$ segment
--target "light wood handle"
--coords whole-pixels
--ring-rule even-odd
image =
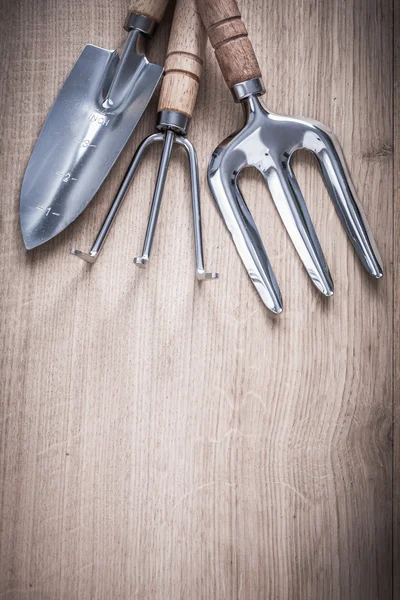
[[[177,0],[167,53],[165,64],[165,73],[159,99],[158,111],[176,111],[184,114],[191,118],[193,114],[196,101],[203,62],[206,42],[206,32],[196,6],[196,0]]]
[[[159,23],[162,19],[169,0],[134,0],[131,5],[131,11],[148,17]]]
[[[197,0],[198,7],[224,78],[229,88],[238,83],[261,76],[261,71],[251,42],[248,37],[247,29],[241,18],[241,14],[235,0]]]

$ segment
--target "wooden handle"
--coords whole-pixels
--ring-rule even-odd
[[[162,19],[169,0],[133,0],[131,7],[131,11],[148,17],[159,23]]]
[[[241,14],[235,0],[197,0],[198,7],[224,78],[229,88],[238,83],[261,76],[261,71],[251,42],[248,37],[247,29],[241,18]]]
[[[191,118],[193,114],[196,101],[203,62],[206,42],[206,33],[196,6],[196,0],[177,0],[167,53],[165,64],[165,73],[159,99],[158,111],[176,111],[184,114]]]

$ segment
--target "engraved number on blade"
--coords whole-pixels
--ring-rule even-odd
[[[70,172],[63,174],[65,173],[60,172],[56,172],[56,175],[58,175],[62,177],[63,178],[63,182],[67,183],[70,181],[78,181],[78,179],[72,177]]]
[[[41,211],[45,212],[45,216],[47,216],[50,214],[57,216],[60,216],[60,213],[55,213],[57,212],[52,211],[52,207],[49,207],[46,209],[40,206],[37,206],[36,208]]]
[[[76,142],[78,142],[81,147],[84,148],[90,147],[91,148],[96,148],[96,145],[92,144],[90,139],[81,140],[77,138],[74,138]]]

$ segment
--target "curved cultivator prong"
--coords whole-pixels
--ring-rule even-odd
[[[201,218],[200,195],[200,191],[198,167],[197,154],[191,142],[185,137],[180,136],[176,138],[176,142],[186,149],[188,157],[190,169],[191,184],[192,202],[194,234],[195,248],[196,270],[196,277],[199,281],[213,279],[217,279],[220,275],[215,272],[205,272],[204,263]]]
[[[128,190],[131,182],[134,176],[146,150],[154,143],[163,141],[163,136],[160,132],[149,136],[140,144],[132,160],[117,194],[103,224],[89,253],[83,252],[74,248],[71,250],[71,254],[75,255],[90,264],[94,263],[98,257],[105,240]]]
[[[159,214],[167,173],[169,163],[175,138],[175,133],[171,130],[167,130],[163,138],[164,142],[153,198],[143,248],[141,256],[134,258],[134,263],[141,268],[145,268],[148,264]]]
[[[321,169],[325,183],[344,227],[365,269],[376,278],[381,278],[383,274],[382,261],[371,231],[357,197],[339,142],[325,127],[315,121],[310,121],[310,129],[305,134],[303,142],[304,147],[314,153]]]
[[[251,279],[266,306],[276,313],[282,311],[282,303],[278,286],[262,242],[251,214],[238,189],[237,178],[242,169],[251,165],[261,172],[267,184],[282,220],[303,263],[316,287],[326,296],[333,295],[333,282],[302,194],[290,165],[291,157],[295,151],[303,148],[312,151],[317,157],[330,193],[347,232],[363,264],[369,273],[378,278],[382,276],[381,260],[370,230],[357,200],[340,148],[333,138],[321,124],[307,119],[288,117],[270,113],[256,95],[251,95],[243,99],[247,121],[243,129],[223,142],[213,154],[209,168],[209,184],[216,203]]]
[[[152,246],[160,208],[170,159],[174,143],[184,147],[188,155],[190,167],[195,244],[196,258],[196,276],[198,280],[218,279],[218,273],[206,272],[204,268],[201,222],[199,182],[197,159],[196,153],[191,143],[184,137],[175,133],[171,128],[167,130],[151,135],[144,140],[138,148],[128,169],[118,192],[103,224],[89,253],[83,252],[74,248],[70,250],[72,254],[91,264],[95,262],[104,243],[106,237],[113,223],[121,204],[125,197],[134,176],[146,150],[154,143],[164,143],[158,173],[142,254],[133,260],[138,267],[145,268],[149,261]]]

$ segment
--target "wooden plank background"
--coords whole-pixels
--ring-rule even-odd
[[[215,145],[242,123],[241,109],[232,102],[210,49],[190,137],[198,150],[203,192],[202,207],[207,268],[221,271],[219,282],[195,283],[188,173],[183,155],[177,150],[172,160],[151,265],[146,273],[134,267],[133,258],[141,249],[158,155],[154,149],[138,175],[98,261],[92,268],[68,254],[71,247],[89,248],[136,145],[155,128],[155,99],[105,186],[84,214],[57,238],[27,254],[19,231],[19,194],[22,177],[37,135],[61,84],[85,42],[112,48],[120,44],[127,4],[105,0],[2,0],[0,47],[2,59],[1,96],[1,322],[0,489],[0,598],[7,600],[213,599],[373,600],[399,597],[399,572],[393,581],[393,550],[398,550],[399,492],[394,485],[400,451],[398,428],[393,460],[392,434],[400,377],[398,317],[394,310],[395,291],[399,289],[399,213],[394,214],[394,198],[399,189],[398,116],[394,130],[393,108],[394,74],[399,82],[399,46],[394,70],[394,0],[242,0],[241,7],[267,83],[267,105],[278,112],[307,115],[329,124],[341,141],[359,194],[383,257],[386,277],[378,283],[367,278],[348,242],[311,158],[299,155],[295,167],[335,281],[335,297],[326,301],[311,285],[280,223],[260,177],[251,171],[243,177],[243,190],[258,223],[284,295],[285,313],[275,318],[264,309],[246,275],[206,188],[206,164]],[[151,60],[164,60],[171,12],[148,50]]]

